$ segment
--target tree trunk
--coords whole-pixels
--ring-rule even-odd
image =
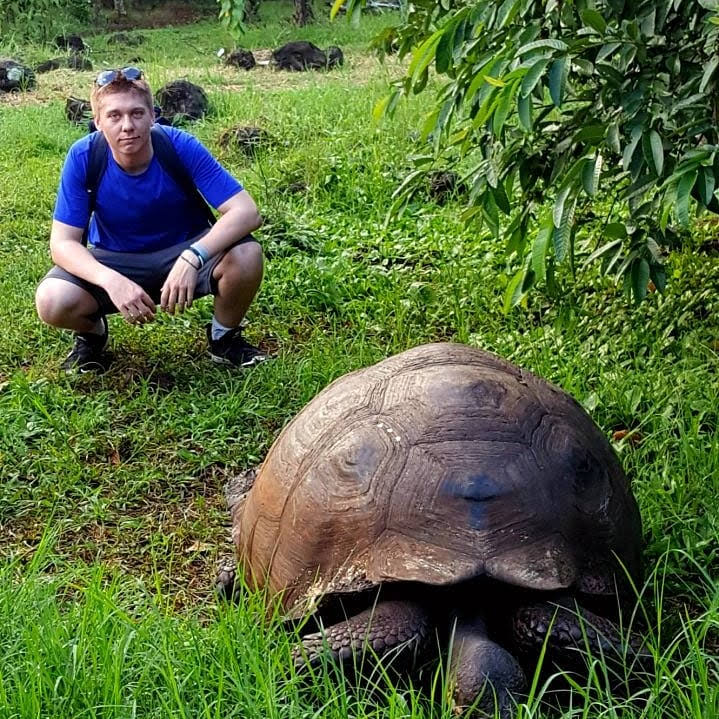
[[[295,11],[293,17],[293,21],[297,26],[302,27],[314,20],[314,15],[312,7],[311,0],[295,0]]]

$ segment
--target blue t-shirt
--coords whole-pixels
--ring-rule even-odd
[[[119,167],[108,146],[106,168],[98,187],[95,211],[89,227],[88,243],[102,249],[126,252],[149,252],[173,246],[194,236],[207,227],[206,216],[164,170],[155,155],[146,170],[138,175],[130,175]],[[179,157],[201,193],[215,209],[243,189],[241,184],[223,168],[199,140],[185,131],[169,126],[159,126],[168,134]],[[88,135],[72,144],[64,163],[53,217],[60,222],[83,229],[87,226],[89,215],[89,200],[86,188],[86,176],[92,135]]]

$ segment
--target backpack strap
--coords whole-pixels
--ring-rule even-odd
[[[90,142],[90,151],[86,176],[86,190],[88,194],[89,206],[89,217],[93,215],[96,205],[98,187],[107,165],[107,151],[108,147],[107,142],[102,132],[97,131],[94,135]],[[87,241],[89,229],[89,221],[83,235],[83,245],[87,245]]]
[[[216,219],[210,207],[197,188],[190,174],[182,162],[167,134],[158,125],[153,125],[151,129],[151,139],[154,152],[163,169],[179,186],[189,199],[196,203],[206,217],[209,227],[215,223]],[[100,183],[107,166],[107,158],[108,144],[102,132],[96,131],[90,142],[90,151],[86,176],[86,189],[89,201],[89,216],[94,213],[97,200],[97,194]],[[88,226],[83,235],[83,244],[87,245]]]
[[[209,205],[199,191],[192,177],[178,155],[168,135],[157,125],[153,125],[151,132],[152,144],[155,155],[163,168],[181,188],[188,198],[192,199],[205,215],[209,226],[215,223],[216,219]]]

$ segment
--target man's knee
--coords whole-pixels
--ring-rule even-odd
[[[36,290],[35,299],[36,308],[39,318],[47,324],[54,326],[62,326],[66,324],[68,319],[74,316],[84,316],[90,314],[97,307],[97,303],[88,292],[71,283],[53,278],[48,278],[40,283]]]
[[[263,255],[261,247],[256,241],[247,241],[233,247],[226,253],[221,262],[221,268],[222,274],[228,278],[235,278],[239,281],[247,282],[253,280],[257,280],[261,278],[263,270]]]

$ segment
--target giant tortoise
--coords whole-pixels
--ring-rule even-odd
[[[431,344],[415,348],[338,379],[321,392],[287,425],[271,448],[248,494],[233,506],[233,538],[245,584],[279,600],[288,619],[317,611],[322,629],[305,636],[294,657],[299,669],[330,657],[339,662],[401,654],[421,656],[439,640],[450,646],[450,678],[455,706],[492,712],[497,702],[501,716],[509,716],[526,687],[526,673],[544,645],[550,663],[572,671],[586,667],[585,650],[606,658],[637,658],[637,637],[624,638],[612,616],[640,578],[640,514],[626,477],[608,441],[580,405],[562,390],[490,353],[458,344]],[[226,590],[234,578],[227,572],[221,577]]]

